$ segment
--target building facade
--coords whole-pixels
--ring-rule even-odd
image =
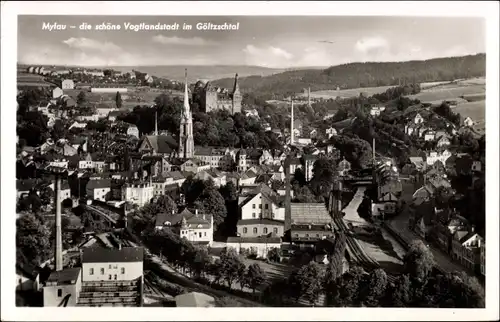
[[[128,201],[141,207],[147,203],[151,201],[154,196],[154,185],[150,183],[140,183],[136,184],[126,184],[122,186],[122,201]]]
[[[208,81],[205,85],[200,81],[195,84],[195,94],[200,97],[201,105],[202,109],[207,113],[214,110],[222,110],[220,109],[228,110],[232,115],[241,111],[242,96],[239,87],[238,78],[238,74],[236,74],[233,88],[231,93],[229,90],[223,88],[215,87]]]

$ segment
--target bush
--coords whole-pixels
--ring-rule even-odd
[[[281,256],[280,252],[278,248],[273,248],[269,250],[267,254],[267,258],[266,259],[271,262],[278,262],[278,264],[281,260]]]
[[[257,250],[252,248],[251,250],[250,248],[249,254],[246,256],[250,259],[256,259],[258,255]]]
[[[251,254],[250,253],[249,249],[245,248],[240,248],[240,250],[239,254],[245,257],[247,257]]]

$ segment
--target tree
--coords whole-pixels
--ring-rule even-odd
[[[425,281],[429,274],[432,270],[434,266],[434,259],[432,254],[428,247],[420,240],[414,240],[409,246],[409,248],[403,259],[404,267],[404,271],[410,275],[413,278],[417,280],[421,283]]]
[[[255,293],[255,289],[261,285],[262,285],[265,280],[265,274],[263,270],[261,268],[259,264],[255,263],[249,266],[246,275],[248,286],[252,289],[253,293]]]
[[[238,279],[239,276],[241,276],[241,271],[245,266],[241,260],[239,256],[233,248],[227,248],[222,251],[220,258],[221,267],[221,273],[223,277],[227,282],[230,289],[234,281]]]
[[[232,181],[230,181],[220,188],[220,192],[224,199],[224,200],[229,201],[233,201],[238,199],[238,192],[236,188],[236,187]]]
[[[384,270],[380,269],[375,269],[366,277],[361,288],[360,293],[361,300],[364,305],[370,307],[378,307],[380,299],[384,296],[387,286],[387,276]]]
[[[275,262],[279,263],[281,260],[281,256],[280,251],[278,248],[274,247],[270,249],[267,254],[267,260],[269,260],[271,262]]]
[[[117,107],[119,110],[122,106],[122,100],[120,92],[117,92],[116,94],[115,101]]]
[[[227,210],[225,206],[224,199],[221,195],[218,190],[213,187],[210,187],[205,189],[203,193],[199,198],[195,204],[197,208],[202,209],[200,210],[211,215],[214,217],[214,224],[219,225],[224,222],[227,215]]]
[[[195,255],[193,261],[192,268],[198,277],[200,277],[202,273],[207,272],[209,271],[209,267],[212,263],[212,258],[209,254],[207,249],[205,247],[201,247],[196,249]]]
[[[314,203],[319,202],[317,198],[306,185],[295,190],[294,195],[294,202],[305,203]]]
[[[78,94],[77,99],[77,103],[79,107],[80,107],[88,102],[87,101],[86,95],[84,91],[82,91]]]
[[[313,166],[313,176],[310,183],[311,190],[316,196],[320,196],[327,197],[329,194],[336,177],[336,166],[334,158],[325,157],[321,157],[317,160],[316,160]]]
[[[331,283],[329,288],[326,293],[326,301],[328,306],[338,306],[342,307],[359,306],[359,291],[366,274],[366,272],[361,268],[356,266],[352,268],[347,272],[337,279],[335,283]]]
[[[410,277],[407,273],[398,277],[395,282],[394,287],[390,288],[390,302],[391,306],[398,307],[404,307],[408,306],[411,302],[412,298],[412,291],[411,286],[412,288]]]
[[[50,239],[51,235],[50,229],[45,225],[33,214],[26,214],[16,220],[16,246],[33,265],[39,265],[50,256],[52,252]]]
[[[293,282],[299,290],[300,297],[304,296],[306,300],[312,305],[316,302],[319,297],[320,293],[322,289],[322,285],[323,275],[321,267],[315,262],[310,262],[310,263],[301,267],[294,276]]]

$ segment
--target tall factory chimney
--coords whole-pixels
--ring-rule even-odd
[[[293,97],[291,97],[291,117],[290,134],[290,144],[293,145],[294,143],[294,110],[293,101]]]
[[[157,111],[155,111],[155,131],[154,135],[157,136],[158,136],[158,124],[157,115]]]
[[[56,232],[55,255],[55,270],[60,272],[63,268],[62,244],[62,237],[61,214],[61,196],[60,198],[61,190],[61,177],[57,175],[55,177],[55,220]]]
[[[310,92],[310,86],[308,89],[308,106],[311,107]]]
[[[290,183],[291,177],[290,170],[291,158],[290,153],[285,160],[284,164],[285,178],[285,185],[286,189],[285,196],[285,214],[284,229],[285,235],[291,228],[291,187]]]

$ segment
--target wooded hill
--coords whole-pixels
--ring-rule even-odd
[[[308,69],[289,71],[268,76],[250,76],[240,78],[240,89],[244,92],[252,92],[266,99],[279,98],[288,94],[301,92],[306,88],[310,87],[311,91],[330,90],[335,90],[337,86],[343,89],[365,87],[386,86],[402,84],[406,81],[408,83],[416,83],[453,80],[458,79],[485,76],[486,68],[486,54],[481,54],[458,57],[439,58],[421,61],[352,63],[330,67],[323,70]],[[234,81],[233,77],[213,81],[215,85],[227,88],[232,88]]]

